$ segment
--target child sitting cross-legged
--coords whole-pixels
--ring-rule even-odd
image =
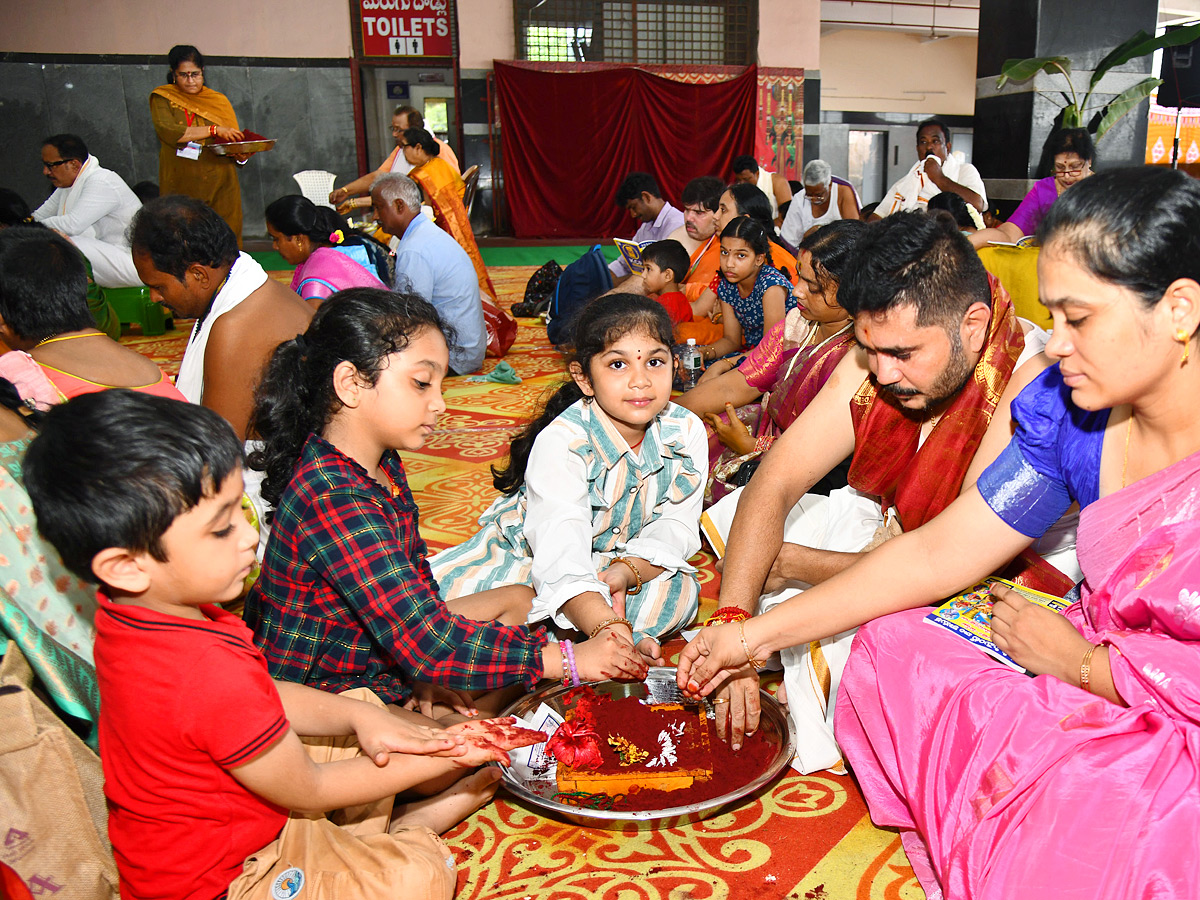
[[[473,722],[445,731],[396,717],[366,691],[343,697],[271,679],[245,625],[218,605],[236,598],[255,558],[256,534],[242,513],[241,446],[227,422],[203,406],[120,389],[84,395],[50,411],[26,455],[25,478],[41,531],[76,575],[101,582],[94,654],[102,706],[99,729],[111,839],[121,880],[121,897],[251,900],[292,896],[304,885],[310,898],[451,898],[455,883],[455,861],[434,832],[446,829],[478,802],[462,790],[471,779],[495,780],[490,768],[393,818],[392,805],[397,792],[453,780],[466,768],[501,759],[523,736],[493,723]],[[347,808],[337,821],[288,809],[318,812]]]

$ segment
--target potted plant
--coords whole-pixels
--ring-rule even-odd
[[[1008,82],[1024,82],[1041,72],[1062,75],[1067,87],[1054,92],[1062,99],[1061,128],[1087,128],[1099,141],[1114,124],[1150,95],[1163,81],[1153,76],[1145,78],[1106,102],[1092,101],[1097,87],[1110,70],[1133,59],[1150,54],[1160,49],[1188,44],[1200,38],[1200,22],[1165,33],[1157,37],[1140,30],[1133,36],[1114,49],[1098,63],[1081,98],[1073,80],[1070,59],[1064,56],[1006,60],[997,81],[997,89],[1001,88]],[[1053,96],[1052,92],[1038,91],[1045,96]]]

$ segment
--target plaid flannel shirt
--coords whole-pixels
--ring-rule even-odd
[[[400,490],[394,498],[359,466],[317,435],[311,435],[277,509],[260,576],[246,602],[245,617],[274,677],[336,692],[366,686],[388,703],[407,699],[414,679],[462,690],[492,689],[520,682],[531,689],[543,674],[540,652],[547,640],[544,629],[481,623],[451,613],[441,600],[426,558],[426,546],[418,532],[418,514],[398,454],[388,451],[381,465]]]

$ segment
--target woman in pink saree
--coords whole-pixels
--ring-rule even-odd
[[[1200,893],[1195,837],[1200,828],[1200,417],[1194,412],[1200,386],[1200,185],[1178,172],[1147,167],[1096,174],[1058,201],[1040,229],[1039,285],[1056,327],[1045,352],[1057,360],[1014,401],[1015,439],[971,489],[926,526],[887,542],[842,574],[742,626],[706,629],[680,661],[680,681],[698,693],[771,649],[863,623],[841,683],[834,729],[879,825],[898,827],[911,863],[929,898],[1071,898],[1194,897]],[[992,624],[995,643],[1035,677],[1027,677],[997,663],[957,637],[925,624],[921,606],[968,586],[1028,545],[1074,501],[1082,507],[1077,550],[1084,575],[1080,599],[1061,617],[1004,590],[994,591]]]

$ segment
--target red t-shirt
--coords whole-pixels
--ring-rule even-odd
[[[656,299],[667,309],[673,325],[692,321],[693,317],[690,304],[685,294],[679,291],[661,293]]]
[[[182,619],[136,606],[116,603],[102,595],[96,617],[95,659],[101,700],[99,739],[110,816],[109,831],[120,875],[122,900],[210,900],[224,893],[249,856],[276,839],[287,818],[286,812],[245,789],[227,771],[253,760],[283,737],[289,728],[280,697],[243,621],[213,606],[200,607],[208,621]]]

